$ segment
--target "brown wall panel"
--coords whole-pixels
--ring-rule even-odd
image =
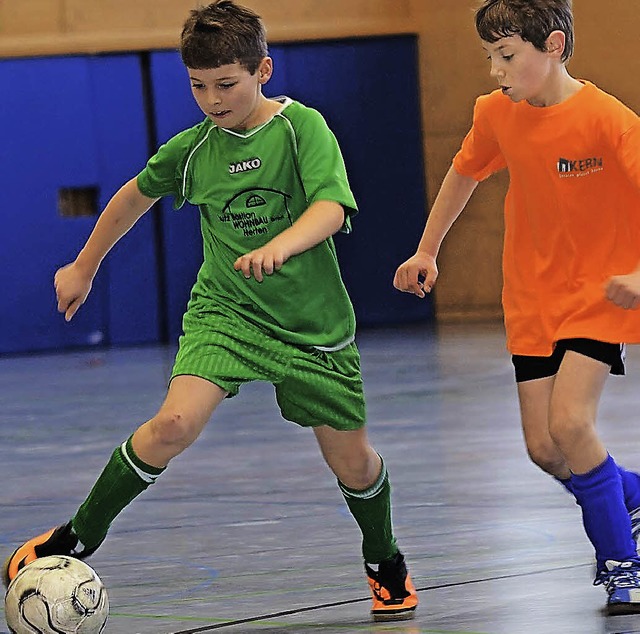
[[[479,319],[501,317],[500,297],[502,285],[501,262],[504,226],[501,206],[508,183],[507,174],[500,174],[485,183],[475,193],[464,212],[451,230],[442,247],[439,259],[440,278],[435,297],[438,316],[441,320]]]
[[[637,112],[640,112],[640,2],[636,0],[614,0],[606,4],[606,10],[602,10],[602,4],[594,0],[580,0],[575,2],[576,42],[576,52],[568,67],[574,76],[587,78],[623,101]]]
[[[14,41],[23,35],[58,34],[64,30],[64,23],[63,18],[64,8],[61,2],[49,0],[31,0],[22,2],[14,0],[6,2],[0,2],[0,46],[5,47],[5,42]],[[6,54],[12,54],[11,47],[6,47]]]
[[[121,50],[143,50],[149,48],[174,48],[177,44],[181,25],[190,9],[203,3],[192,0],[92,0],[1,0],[0,5],[0,57],[46,55],[50,54],[107,52]],[[410,0],[323,0],[322,4],[315,0],[246,0],[245,4],[257,10],[265,19],[270,40],[274,42],[299,40],[415,32],[415,18]]]
[[[67,29],[68,33],[106,33],[120,31],[135,33],[143,31],[151,31],[162,30],[177,33],[177,27],[184,19],[188,11],[195,3],[191,0],[156,0],[152,3],[127,0],[104,0],[100,2],[88,2],[84,0],[63,0]]]
[[[469,126],[475,97],[495,88],[473,26],[473,11],[479,0],[258,0],[243,1],[263,15],[272,42],[404,33],[416,33],[419,37],[422,112],[428,199],[424,208],[433,201],[443,175]],[[199,4],[194,0],[0,0],[0,57],[175,48],[181,24],[189,9]],[[500,314],[502,201],[508,180],[503,175],[480,185],[468,207],[447,237],[439,261],[441,273],[435,304],[439,317],[478,317]],[[601,0],[580,0],[574,3],[576,22],[576,53],[568,68],[575,76],[589,78],[640,112],[640,49],[640,19],[639,0],[612,0],[603,12]],[[381,85],[381,97],[387,98],[388,87]],[[416,246],[407,245],[408,253]]]

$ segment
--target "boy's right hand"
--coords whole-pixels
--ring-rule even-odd
[[[436,281],[438,274],[435,258],[423,252],[418,252],[401,265],[396,271],[393,282],[395,288],[403,292],[412,293],[423,299],[432,289]]]
[[[57,306],[58,312],[65,314],[65,320],[69,322],[86,299],[92,287],[93,276],[88,274],[78,266],[76,261],[58,269],[54,277],[54,283],[58,304]]]

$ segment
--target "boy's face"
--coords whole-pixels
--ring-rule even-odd
[[[544,52],[537,49],[529,42],[525,41],[518,35],[502,38],[493,43],[483,41],[482,45],[491,63],[491,76],[496,78],[502,91],[515,102],[526,100],[533,105],[544,105],[546,96],[550,88],[550,84],[559,58],[554,52]]]
[[[272,70],[271,58],[264,58],[256,71],[253,75],[239,63],[230,64],[211,69],[187,69],[191,84],[192,93],[202,112],[216,124],[222,128],[245,130],[262,123],[262,110],[264,106],[261,90],[261,86],[270,78]]]

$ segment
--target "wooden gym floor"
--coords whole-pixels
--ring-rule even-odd
[[[444,326],[436,330],[419,326],[362,331],[358,337],[368,398],[370,438],[387,463],[392,478],[396,532],[421,598],[415,620],[397,624],[374,624],[369,621],[369,595],[361,565],[359,535],[310,432],[280,420],[270,384],[253,384],[222,405],[199,440],[173,463],[161,479],[118,517],[105,544],[89,561],[107,585],[112,605],[107,634],[191,634],[208,632],[430,634],[625,634],[640,632],[640,616],[606,617],[604,589],[592,586],[593,552],[583,533],[579,509],[562,489],[528,462],[521,438],[513,374],[500,325]],[[26,537],[69,519],[113,450],[141,422],[154,414],[162,399],[175,348],[153,347],[0,358],[0,471],[2,516],[0,535],[2,558]],[[610,378],[601,409],[600,430],[612,454],[625,466],[640,468],[639,393],[640,350],[629,349],[627,378]]]

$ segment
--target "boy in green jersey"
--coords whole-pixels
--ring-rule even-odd
[[[160,197],[172,195],[178,208],[186,201],[199,206],[205,258],[191,293],[167,396],[158,413],[143,424],[115,451],[83,504],[69,522],[26,542],[9,557],[4,568],[5,584],[35,558],[53,554],[87,557],[102,544],[112,521],[131,501],[158,478],[171,460],[194,442],[217,407],[227,397],[237,394],[242,383],[258,380],[274,383],[277,401],[284,419],[312,428],[323,455],[363,535],[362,547],[375,620],[411,618],[417,605],[417,596],[392,531],[389,479],[383,461],[367,440],[362,382],[356,345],[354,312],[339,271],[332,235],[339,230],[348,232],[357,211],[337,141],[318,112],[288,98],[266,99],[261,89],[274,72],[262,23],[257,14],[228,0],[220,0],[191,12],[182,32],[181,52],[195,99],[207,119],[175,136],[159,149],[141,173],[124,185],[110,200],[76,260],[59,270],[54,278],[59,310],[69,322],[87,297],[99,265],[112,247]]]

